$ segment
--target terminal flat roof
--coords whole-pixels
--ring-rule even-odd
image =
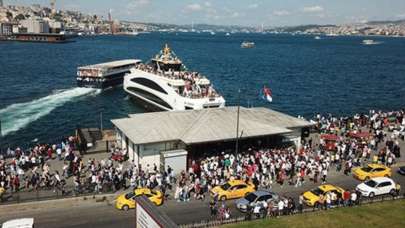
[[[112,68],[127,65],[131,64],[135,64],[143,61],[139,60],[140,59],[123,59],[125,60],[121,60],[115,61],[102,63],[91,65],[83,66],[78,68],[79,70],[82,69],[95,69]]]
[[[196,110],[134,114],[129,115],[129,118],[118,119],[112,120],[112,123],[120,130],[135,144],[145,144],[180,140],[187,144],[194,144],[215,141],[233,140],[236,136],[237,107],[227,107],[223,108]],[[300,119],[272,110],[264,108],[246,108],[240,107],[240,133],[243,132],[241,138],[257,137],[261,136],[283,134],[292,132],[291,129],[312,126],[310,122]]]

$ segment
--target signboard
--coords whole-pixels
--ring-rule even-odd
[[[156,222],[154,220],[143,208],[141,205],[137,204],[136,209],[136,228],[161,228],[161,226]]]
[[[164,213],[157,208],[146,196],[142,195],[142,196],[135,197],[136,206],[135,209],[135,220],[136,228],[178,228],[178,226]]]

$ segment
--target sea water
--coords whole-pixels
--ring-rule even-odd
[[[64,136],[71,134],[76,127],[99,127],[102,115],[103,127],[111,127],[110,119],[126,117],[130,113],[144,112],[143,109],[129,99],[121,87],[101,92],[94,89],[76,88],[76,70],[78,66],[122,59],[137,58],[147,61],[161,49],[165,43],[169,44],[190,70],[195,70],[208,77],[225,98],[228,105],[237,105],[238,90],[241,90],[241,106],[263,106],[285,112],[295,116],[302,115],[309,118],[318,113],[332,113],[338,115],[349,115],[359,112],[366,112],[370,109],[395,110],[405,107],[405,38],[372,38],[382,43],[378,45],[362,45],[363,37],[326,37],[316,41],[313,36],[302,36],[259,34],[233,34],[229,36],[219,33],[214,36],[202,33],[152,33],[135,36],[101,36],[77,38],[73,43],[55,44],[0,42],[0,118],[3,137],[1,144],[28,146],[34,138],[44,142],[57,142]],[[272,89],[274,103],[268,103],[260,98],[260,91],[265,85]],[[245,39],[256,43],[256,47],[249,49],[243,49],[239,46]]]

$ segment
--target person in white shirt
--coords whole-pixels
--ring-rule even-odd
[[[281,198],[281,200],[279,200],[278,205],[278,214],[279,216],[283,215],[284,208],[285,204],[284,206],[284,202]]]

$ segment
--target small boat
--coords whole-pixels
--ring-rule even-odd
[[[364,45],[376,45],[381,43],[379,42],[377,42],[373,40],[369,39],[365,40],[363,40],[362,43]]]
[[[230,33],[229,32],[224,35],[226,36],[230,36]]]
[[[212,31],[210,33],[211,35],[215,35],[216,33]]]
[[[314,39],[316,40],[320,40],[322,38],[319,36],[315,36]]]
[[[243,43],[242,41],[241,48],[251,48],[255,47],[255,43],[253,42],[244,41]]]

